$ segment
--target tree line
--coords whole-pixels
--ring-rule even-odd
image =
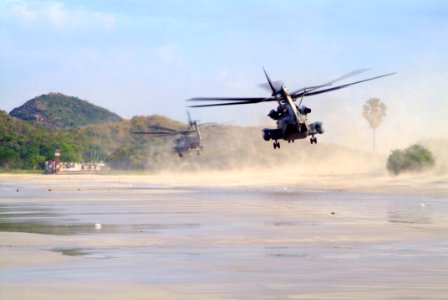
[[[162,154],[169,151],[171,139],[158,139],[132,135],[132,131],[145,130],[149,124],[156,124],[172,127],[181,127],[186,125],[161,116],[137,117],[119,122],[107,122],[100,124],[93,124],[74,129],[54,128],[42,126],[10,116],[5,111],[0,111],[0,168],[7,169],[31,169],[35,170],[44,169],[45,161],[54,160],[56,149],[60,150],[61,154],[60,160],[64,162],[85,162],[106,161],[112,167],[116,169],[140,169],[147,168],[149,164],[161,158]]]

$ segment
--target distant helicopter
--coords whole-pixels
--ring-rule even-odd
[[[315,122],[310,124],[307,119],[307,115],[311,113],[311,109],[303,105],[301,105],[304,97],[311,96],[344,88],[360,83],[392,75],[396,73],[390,73],[346,84],[328,88],[334,83],[369,70],[365,69],[356,70],[323,84],[319,85],[306,87],[290,92],[288,90],[282,81],[272,81],[265,70],[263,69],[265,75],[268,83],[262,84],[262,87],[267,87],[273,93],[268,97],[236,97],[232,98],[222,97],[198,97],[189,99],[186,101],[224,101],[219,103],[195,105],[189,107],[205,107],[235,105],[251,104],[274,101],[278,102],[278,106],[276,110],[271,110],[268,115],[269,117],[277,122],[277,129],[268,129],[266,128],[262,130],[262,136],[265,141],[274,140],[273,145],[274,149],[280,148],[280,144],[278,140],[284,139],[290,143],[297,139],[304,139],[311,135],[310,144],[317,144],[316,134],[322,134],[324,130],[321,122]],[[300,98],[298,106],[293,102]]]
[[[176,145],[172,148],[173,152],[178,154],[182,158],[184,154],[190,151],[195,151],[198,155],[203,148],[201,144],[201,135],[197,121],[192,121],[190,114],[187,111],[189,128],[184,130],[178,130],[155,125],[153,126],[149,126],[150,131],[145,131],[131,132],[134,134],[141,134],[157,136],[163,137],[164,136],[179,136],[174,141]]]

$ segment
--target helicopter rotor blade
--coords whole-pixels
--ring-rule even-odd
[[[265,69],[263,67],[263,70],[267,80],[272,92],[272,96],[275,96],[280,92],[282,84],[284,83],[277,81],[275,85],[271,80]],[[281,83],[279,87],[278,84],[278,83]]]
[[[242,105],[259,103],[264,102],[272,102],[270,101],[284,102],[288,100],[282,97],[280,99],[275,91],[275,88],[266,71],[263,69],[269,84],[273,92],[272,96],[264,98],[258,97],[197,97],[188,99],[187,101],[216,101],[222,103],[213,103],[193,105],[188,107],[208,107],[219,106]],[[395,72],[382,75],[361,80],[342,85],[324,89],[320,89],[325,87],[330,86],[334,83],[367,71],[369,69],[359,69],[346,74],[324,84],[300,89],[290,94],[291,98],[295,101],[299,96],[303,101],[303,97],[315,95],[340,89],[364,82],[369,81],[396,74]]]
[[[245,101],[237,101],[222,103],[206,104],[196,105],[192,105],[188,107],[204,107],[221,106],[238,105],[249,104],[253,104],[257,103],[273,101],[277,101],[277,99],[270,97],[268,98],[256,98],[255,100]]]
[[[392,73],[390,73],[362,80],[354,82],[347,84],[334,87],[322,90],[314,91],[309,92],[307,91],[302,94],[305,96],[310,96],[328,92],[344,88],[357,84],[364,82],[373,80],[388,76],[390,76],[396,74],[396,72]],[[301,96],[301,94],[297,95],[300,96]]]
[[[187,111],[188,121],[189,126],[193,126],[193,122],[191,118],[191,116],[189,112],[190,111]]]
[[[302,93],[298,96],[301,96],[305,91],[309,92],[323,87],[330,86],[334,83],[348,78],[359,74],[369,70],[368,68],[364,68],[366,69],[361,69],[355,70],[339,77],[328,82],[320,85],[307,87],[296,90],[290,93],[291,97],[295,98],[298,97],[297,94]]]
[[[271,98],[272,97],[197,97],[193,98],[187,99],[187,101],[233,101],[237,102],[256,101],[263,101],[263,100]]]
[[[231,102],[229,103],[223,103],[213,104],[195,105],[188,106],[191,107],[195,108],[202,107],[206,107],[221,106],[238,105],[249,104],[253,104],[258,102]]]
[[[152,131],[140,131],[132,132],[132,134],[141,134],[159,136],[170,136],[181,135],[185,135],[195,132],[192,130],[180,130],[178,131],[170,132]]]
[[[281,89],[281,86],[284,84],[283,81],[273,81],[271,82],[274,87],[277,91]],[[270,85],[268,84],[270,83],[261,83],[257,85],[267,91],[272,93],[272,90]]]
[[[161,126],[157,125],[151,125],[149,126],[148,127],[148,128],[162,131],[172,132],[176,132],[177,130]]]
[[[334,83],[354,76],[367,71],[371,69],[368,68],[363,68],[365,69],[361,69],[355,70],[339,77],[328,82],[327,85],[330,85]]]
[[[139,131],[137,132],[132,132],[132,134],[150,135],[159,136],[172,136],[180,134],[178,133],[159,132],[143,131]]]

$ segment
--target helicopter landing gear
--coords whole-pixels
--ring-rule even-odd
[[[317,138],[313,136],[313,137],[310,138],[310,143],[313,144],[317,144]]]
[[[180,151],[178,154],[180,158],[183,158],[183,155]]]
[[[273,143],[273,148],[275,149],[280,148],[280,143],[276,141]]]

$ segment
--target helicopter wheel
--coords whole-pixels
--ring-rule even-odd
[[[317,144],[317,138],[316,137],[312,137],[311,139],[310,137],[310,143],[313,144]]]
[[[278,142],[274,142],[273,145],[274,150],[275,149],[280,148],[280,143]]]

